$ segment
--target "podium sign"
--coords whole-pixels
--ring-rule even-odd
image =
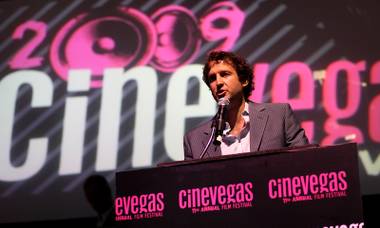
[[[160,167],[120,172],[116,173],[116,197],[115,201],[116,223],[122,227],[212,227],[216,226],[227,227],[363,227],[362,207],[358,171],[357,148],[355,143],[334,146],[305,148],[301,147],[275,151],[255,152],[231,156],[223,156],[216,158],[162,164]]]

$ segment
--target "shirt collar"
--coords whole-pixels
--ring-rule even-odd
[[[223,137],[229,138],[233,138],[233,140],[242,138],[246,136],[246,135],[249,131],[249,106],[247,102],[245,102],[245,104],[243,112],[240,114],[243,116],[244,122],[244,127],[241,132],[240,134],[241,135],[237,137],[235,136],[229,135],[230,130],[231,132],[231,127],[229,123],[227,121],[225,124],[225,128],[223,132]]]

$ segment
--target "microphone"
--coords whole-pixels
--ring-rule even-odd
[[[222,136],[224,128],[224,117],[226,110],[227,106],[231,103],[230,102],[228,97],[225,97],[218,100],[218,112],[212,124],[212,130],[211,135],[207,143],[200,156],[202,159],[214,138],[214,142],[216,142],[220,144],[222,140]]]
[[[230,103],[230,101],[228,97],[223,97],[218,100],[218,111],[216,121],[216,131],[215,140],[219,143],[221,143],[222,139],[223,132],[225,124],[225,115],[227,107]]]

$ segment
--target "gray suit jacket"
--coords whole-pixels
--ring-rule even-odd
[[[304,131],[299,125],[289,104],[259,103],[248,102],[249,106],[250,130],[250,152],[266,150],[305,145],[309,143]],[[212,120],[211,120],[188,132],[184,137],[184,150],[185,160],[201,158],[200,156],[208,141],[211,134],[212,124]],[[211,144],[203,158],[209,157],[221,156],[221,150],[219,145]]]

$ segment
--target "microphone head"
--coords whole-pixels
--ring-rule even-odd
[[[230,103],[230,101],[228,97],[223,97],[218,100],[218,105],[221,106],[228,106]]]

